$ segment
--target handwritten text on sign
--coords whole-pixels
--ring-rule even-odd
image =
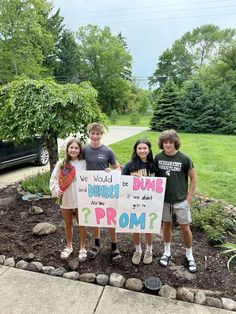
[[[78,178],[78,200],[79,222],[80,225],[90,226],[107,227],[115,227],[116,223],[117,207],[119,195],[120,181],[120,171],[113,171],[109,172],[101,171],[81,171]]]
[[[160,233],[162,215],[164,198],[165,192],[166,178],[154,177],[143,177],[125,176],[121,176],[120,189],[120,195],[118,201],[117,221],[116,230],[118,232],[130,232],[153,233]]]

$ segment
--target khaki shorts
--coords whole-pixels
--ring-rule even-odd
[[[190,224],[192,221],[191,217],[190,206],[186,199],[185,201],[180,202],[172,204],[168,203],[164,203],[162,219],[162,221],[167,222],[171,222],[172,220],[172,216],[175,215],[176,215],[176,221],[180,224]]]

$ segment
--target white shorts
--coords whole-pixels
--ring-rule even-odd
[[[167,222],[171,222],[172,220],[173,215],[176,215],[176,221],[180,224],[190,224],[192,221],[191,217],[190,206],[186,199],[185,201],[180,202],[172,204],[168,203],[164,203],[162,219],[162,221]]]

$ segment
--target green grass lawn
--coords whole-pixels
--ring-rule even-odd
[[[124,126],[138,126],[149,127],[151,118],[153,116],[150,114],[140,114],[140,120],[138,124],[132,125],[130,122],[130,115],[128,114],[126,115],[119,115],[116,123],[111,123],[113,122],[108,123],[111,125]]]
[[[236,136],[203,134],[192,134],[180,133],[181,145],[181,151],[192,158],[198,177],[197,187],[196,191],[200,193],[216,199],[223,200],[236,206]],[[137,135],[111,145],[120,163],[124,164],[130,160],[130,159],[135,141],[140,138],[146,138],[150,140],[152,144],[154,157],[159,150],[157,146],[157,141],[159,133],[150,131],[146,131]]]

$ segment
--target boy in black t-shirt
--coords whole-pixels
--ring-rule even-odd
[[[169,260],[171,256],[170,244],[171,240],[171,230],[172,218],[174,214],[181,228],[183,237],[183,241],[186,248],[186,257],[188,265],[188,270],[193,273],[197,271],[197,266],[192,253],[192,234],[190,229],[191,217],[190,206],[196,185],[197,177],[193,164],[190,158],[179,151],[180,143],[179,137],[174,129],[162,132],[160,135],[158,144],[160,149],[164,150],[155,156],[155,163],[158,170],[158,176],[162,176],[167,178],[166,188],[162,220],[163,222],[163,230],[164,252],[160,259],[160,264],[164,267],[168,266]],[[190,180],[189,190],[188,188],[188,176]]]

